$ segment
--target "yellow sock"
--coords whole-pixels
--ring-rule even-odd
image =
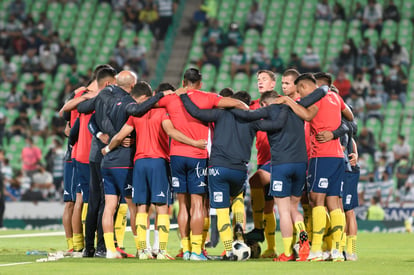
[[[351,235],[353,236],[347,236],[347,245],[346,252],[351,255],[351,254],[355,254],[356,252],[356,244],[357,236],[355,235]]]
[[[243,226],[244,222],[244,215],[245,211],[244,204],[243,193],[240,193],[237,197],[233,199],[232,208],[232,212],[234,216],[236,223],[238,223]]]
[[[192,252],[197,254],[200,255],[201,253],[201,252],[202,234],[198,235],[193,235],[192,233],[191,238],[191,244]]]
[[[71,238],[66,238],[67,245],[68,249],[69,250],[73,249],[73,237]]]
[[[191,247],[190,238],[188,237],[183,237],[185,238],[181,238],[181,243],[183,251],[184,252],[191,252]]]
[[[167,248],[168,240],[169,236],[170,220],[169,215],[167,214],[159,214],[157,220],[157,225],[159,237],[159,249],[162,250],[166,250]]]
[[[146,239],[147,224],[148,214],[146,213],[137,213],[136,218],[137,237],[138,239],[138,250],[142,250],[147,248]]]
[[[313,230],[312,221],[312,209],[309,204],[302,204],[304,219],[305,228],[308,235],[308,238],[311,243],[312,240],[312,228]]]
[[[73,247],[74,251],[79,251],[83,250],[84,246],[84,235],[80,233],[73,233]]]
[[[230,223],[229,210],[228,208],[219,208],[221,209],[216,209],[217,217],[217,225],[219,233],[220,239],[222,240],[225,250],[228,252],[232,251],[232,248],[233,236]]]
[[[313,234],[311,251],[314,252],[318,252],[322,250],[322,242],[326,224],[326,214],[325,207],[323,206],[317,206],[312,209],[312,214]]]
[[[297,232],[294,226],[293,228],[292,243],[292,245],[291,243],[292,247],[296,244]]]
[[[204,218],[203,230],[202,239],[202,243],[201,247],[204,248],[204,247],[207,237],[210,225],[210,217],[208,216]]]
[[[124,247],[123,243],[125,235],[125,232],[127,220],[127,213],[128,207],[126,203],[121,203],[123,204],[120,204],[117,212],[115,221],[114,226],[115,236],[119,247]]]
[[[305,225],[303,221],[297,221],[296,223],[295,221],[294,227],[296,231],[297,232],[306,231],[306,229]]]
[[[110,233],[104,233],[104,238],[106,249],[112,251],[112,252],[116,252],[116,250],[114,242],[114,233],[112,232],[108,232]]]
[[[332,249],[335,249],[339,250],[340,248],[340,244],[341,238],[343,231],[344,225],[343,221],[344,222],[341,209],[336,209],[330,212],[331,221]]]
[[[265,226],[264,231],[267,243],[267,249],[270,250],[274,250],[275,252],[275,239],[276,223],[276,219],[274,213],[270,213],[268,214],[264,214],[264,218]]]
[[[344,231],[346,224],[346,217],[344,212],[342,210],[341,213],[343,226],[343,230],[341,235],[340,248],[341,249],[339,249],[341,253],[345,250],[346,242],[346,237],[347,239],[346,232]]]
[[[81,215],[81,220],[83,228],[83,236],[85,233],[86,219],[88,207],[88,203],[83,203]]]
[[[254,228],[262,229],[263,227],[263,219],[264,221],[263,212],[265,203],[264,198],[264,193],[263,188],[252,188],[251,191],[251,200],[253,216]]]
[[[135,235],[134,238],[134,242],[136,246],[136,249],[139,250],[139,241],[138,236]]]
[[[286,256],[290,256],[293,252],[292,247],[292,237],[288,237],[286,238],[282,238],[284,246],[284,253]]]
[[[332,237],[331,233],[332,233],[330,229],[331,229],[331,223],[329,213],[326,212],[326,223],[324,235],[323,240],[322,250],[325,251],[330,251],[332,248]]]

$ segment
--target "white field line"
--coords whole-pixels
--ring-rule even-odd
[[[0,264],[0,267],[12,266],[17,265],[30,264],[34,262],[18,262],[16,263]]]
[[[0,235],[0,239],[5,238],[19,238],[36,237],[40,237],[59,236],[64,236],[65,234],[65,232],[61,231],[57,232],[50,232],[40,233],[22,234],[4,235]],[[171,224],[170,227],[170,229],[177,229],[179,225],[175,224]],[[126,229],[127,232],[131,232],[131,228],[128,226]],[[152,224],[150,227],[150,230],[154,230],[154,226]]]

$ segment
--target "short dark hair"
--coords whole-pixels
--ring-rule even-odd
[[[144,95],[149,97],[152,96],[152,92],[151,87],[146,81],[138,81],[133,88],[131,92],[131,96],[136,97],[136,98],[141,96]]]
[[[297,85],[300,81],[307,80],[312,82],[316,84],[316,80],[313,74],[311,73],[303,73],[298,76],[294,82],[295,85]]]
[[[219,92],[219,96],[220,95],[224,97],[230,97],[234,95],[234,90],[232,88],[226,87],[228,88],[224,88]]]
[[[100,64],[102,65],[97,65],[94,70],[91,77],[91,83],[92,81],[97,79],[97,75],[100,70],[104,68],[110,68],[114,69],[113,68],[111,65],[107,64]]]
[[[256,76],[257,78],[260,74],[264,73],[268,74],[270,78],[274,81],[276,81],[276,75],[273,71],[269,70],[259,70],[258,72],[257,70]]]
[[[235,99],[237,99],[243,102],[248,105],[250,105],[251,97],[249,93],[245,91],[239,91],[235,93],[231,96],[231,97]]]
[[[298,70],[294,69],[287,69],[282,75],[283,77],[290,76],[291,76],[296,79],[300,74]]]
[[[103,67],[98,71],[96,75],[96,79],[99,85],[101,81],[109,77],[115,78],[115,77],[117,73],[115,69],[111,67]]]
[[[186,83],[190,82],[191,83],[196,83],[201,81],[202,80],[202,76],[200,71],[198,69],[194,68],[190,68],[186,70],[184,74],[184,82]]]
[[[325,80],[328,84],[328,86],[331,86],[332,84],[332,78],[331,74],[323,72],[316,72],[318,73],[314,73],[314,76],[316,80],[320,80],[318,79]]]
[[[160,83],[156,89],[155,88],[155,93],[163,92],[169,90],[175,91],[176,89],[172,84],[165,82],[164,83]]]
[[[260,98],[260,104],[261,104],[266,101],[270,99],[274,99],[280,96],[276,91],[272,90],[268,91],[267,91],[262,94]]]

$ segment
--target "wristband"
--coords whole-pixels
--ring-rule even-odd
[[[110,146],[106,146],[105,145],[104,150],[106,154],[110,152],[111,151],[109,147]]]
[[[102,132],[98,132],[96,135],[96,136],[99,140],[100,137],[103,133]]]

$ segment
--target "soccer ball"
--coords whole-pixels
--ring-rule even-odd
[[[244,261],[249,259],[250,257],[251,250],[249,246],[244,243],[239,241],[236,241],[232,243],[233,253],[237,258],[237,261]]]
[[[250,254],[250,258],[254,259],[256,258],[260,258],[261,253],[261,249],[260,244],[256,241],[251,240],[247,240],[246,243],[250,248],[251,252]]]

